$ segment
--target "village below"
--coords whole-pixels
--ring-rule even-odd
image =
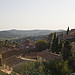
[[[75,74],[75,29],[73,29],[69,30],[69,26],[66,31],[60,31],[58,32],[56,31],[49,33],[49,31],[47,35],[45,32],[45,36],[43,32],[43,34],[38,33],[37,37],[36,35],[32,36],[31,35],[26,37],[26,36],[22,38],[23,37],[19,38],[9,39],[9,38],[5,38],[1,39],[0,37],[0,75],[75,75],[74,72]],[[15,35],[17,35],[16,33]],[[10,35],[8,36],[10,37]]]

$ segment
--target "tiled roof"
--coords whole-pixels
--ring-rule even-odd
[[[31,55],[36,55],[40,52],[30,52]]]
[[[8,58],[4,60],[3,59],[3,63],[11,67],[13,67],[19,64],[22,64],[26,62],[28,60],[24,60],[19,58],[15,56],[13,56]]]
[[[19,50],[19,48],[16,48],[13,44],[12,46],[8,45],[0,45],[0,54],[2,54],[8,51],[17,50]]]
[[[0,54],[2,54],[8,51],[12,51],[13,49],[14,48],[9,48],[3,47],[5,48],[0,48]]]
[[[2,54],[2,58],[5,59],[14,55],[17,55],[15,56],[22,54],[22,52],[18,50],[9,50],[11,51],[7,51]]]
[[[45,50],[43,51],[38,53],[38,56],[40,56],[44,58],[49,61],[49,60],[60,59],[61,59],[61,56],[58,54],[50,52],[47,51],[49,50]]]
[[[25,54],[25,56],[38,56],[36,55],[40,52],[30,52],[30,54]]]

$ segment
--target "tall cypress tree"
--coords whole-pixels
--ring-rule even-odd
[[[57,50],[58,53],[61,52],[62,48],[62,41],[60,39],[60,42],[58,44],[58,52]]]
[[[55,43],[56,39],[56,33],[54,33],[54,36],[52,46],[52,50],[53,54],[55,51],[55,47],[56,41]]]
[[[57,54],[58,50],[58,35],[57,37],[55,32],[54,35],[52,46],[52,50],[53,54],[55,51]]]
[[[67,34],[69,33],[69,27],[68,27],[66,35]]]
[[[56,46],[55,44],[56,49],[55,52],[58,53],[58,35],[56,38]]]

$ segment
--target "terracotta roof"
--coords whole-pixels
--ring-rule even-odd
[[[50,52],[47,51],[49,50],[45,50],[43,51],[38,53],[38,56],[40,56],[44,58],[49,61],[52,60],[57,59],[61,59],[61,56],[58,54]]]
[[[12,48],[7,48],[5,47],[1,48],[0,46],[0,54],[2,54],[8,51],[12,51],[14,49]]]
[[[32,55],[36,55],[40,52],[33,52],[29,53]]]
[[[5,59],[14,55],[17,55],[15,56],[22,54],[22,52],[18,50],[9,50],[11,51],[6,51],[6,52],[2,54],[2,58]]]
[[[30,54],[24,54],[27,56],[37,56],[39,52],[30,52]]]
[[[18,64],[22,64],[26,62],[28,60],[24,60],[19,58],[15,56],[13,56],[8,58],[4,60],[3,59],[3,63],[11,67],[17,66]]]
[[[19,48],[13,47],[15,45],[12,46],[8,45],[10,46],[6,45],[2,45],[4,46],[0,45],[0,54],[2,54],[8,51],[17,50],[19,50]]]

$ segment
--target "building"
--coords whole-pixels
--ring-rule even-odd
[[[75,29],[71,29],[69,32],[69,35],[75,35]]]
[[[55,59],[60,60],[61,60],[61,56],[58,54],[47,51],[49,50],[45,50],[40,52],[37,54],[37,61],[42,61],[47,62],[55,60]]]
[[[67,39],[71,39],[75,37],[75,29],[71,29],[68,34],[64,34],[63,39],[66,40]]]
[[[37,54],[40,52],[30,52],[30,54],[25,54],[25,58],[33,59],[37,59]]]
[[[29,60],[24,60],[14,55],[14,56],[4,59],[3,62],[2,68],[5,69],[7,69],[9,71],[13,71],[13,69],[17,66],[19,66],[27,62]]]
[[[29,39],[26,39],[23,43],[19,45],[19,49],[24,52],[24,55],[33,51],[34,51],[35,47],[35,42]]]
[[[20,61],[21,59],[19,59],[17,60],[17,58],[16,57],[20,56],[23,54],[20,50],[12,46],[10,47],[10,46],[7,46],[6,45],[4,46],[3,47],[0,45],[0,67],[2,67],[3,69],[6,69],[7,68],[9,70],[9,68],[10,68],[10,70],[13,70],[10,68],[10,64],[14,63],[15,64],[15,63],[18,64],[19,63],[18,61]],[[9,62],[9,64],[6,63]],[[15,59],[15,60],[14,59]],[[10,61],[10,62],[9,61]],[[12,66],[13,66],[13,65]]]

